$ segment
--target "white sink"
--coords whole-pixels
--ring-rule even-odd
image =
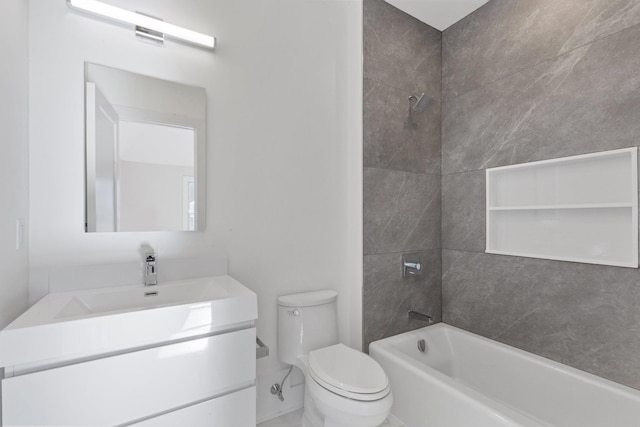
[[[216,280],[211,279],[180,282],[148,287],[137,286],[105,289],[82,294],[73,293],[65,295],[71,298],[53,318],[63,320],[81,316],[102,315],[102,314],[140,310],[204,301],[216,300],[233,296],[227,286],[221,286],[220,277]]]
[[[14,367],[18,371],[31,369],[36,366],[50,365],[73,359],[80,359],[107,352],[115,352],[220,332],[231,329],[255,324],[257,317],[257,299],[255,294],[230,276],[217,276],[168,283],[149,287],[138,285],[97,289],[93,290],[49,294],[0,332],[0,367]],[[158,295],[144,295],[150,291]]]

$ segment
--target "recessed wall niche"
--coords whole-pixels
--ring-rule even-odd
[[[486,253],[510,255],[638,268],[637,162],[637,147],[486,169],[487,195],[487,228]]]

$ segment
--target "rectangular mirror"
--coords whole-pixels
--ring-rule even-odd
[[[191,231],[204,229],[205,201],[206,93],[204,89],[86,62],[85,68],[86,189],[86,214],[85,231],[90,232]]]

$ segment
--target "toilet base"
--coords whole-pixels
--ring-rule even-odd
[[[302,423],[302,427],[324,427],[325,425],[324,420],[322,416],[318,411],[313,401],[309,396],[309,391],[305,383],[304,401]]]
[[[388,402],[388,406],[383,413],[373,414],[372,413],[359,415],[347,414],[334,405],[330,407],[325,407],[327,402],[315,402],[309,388],[310,382],[312,388],[321,387],[317,384],[315,384],[311,378],[305,378],[304,409],[302,420],[302,427],[379,427],[385,425],[386,415],[388,415],[392,400],[385,398]],[[316,389],[313,394],[318,394]]]

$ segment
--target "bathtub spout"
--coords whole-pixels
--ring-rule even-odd
[[[409,310],[407,314],[408,315],[408,319],[412,320],[419,320],[427,322],[429,326],[430,325],[434,323],[433,319],[431,316],[424,314],[418,312],[413,310]]]

